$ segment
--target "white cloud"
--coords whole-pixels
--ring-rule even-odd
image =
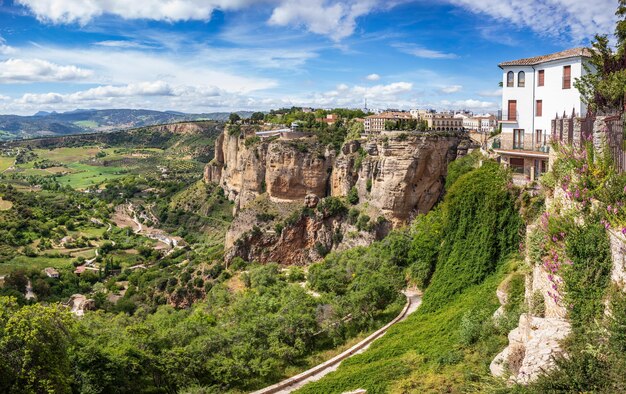
[[[85,24],[104,14],[114,15],[126,19],[145,19],[172,22],[194,20],[209,21],[214,11],[241,10],[264,4],[274,7],[268,24],[280,26],[300,26],[311,32],[328,36],[337,41],[354,33],[357,18],[378,9],[394,7],[400,0],[389,1],[373,0],[351,0],[347,1],[331,0],[310,0],[306,2],[299,0],[146,0],[139,1],[119,0],[15,0],[20,4],[26,7],[41,21],[59,24],[66,23],[76,23]]]
[[[464,100],[460,100],[454,101],[442,100],[441,105],[448,108],[477,110],[475,109],[497,109],[498,105],[496,103],[471,99]]]
[[[17,103],[24,104],[39,104],[37,105],[46,104],[54,104],[63,103],[64,99],[63,95],[56,93],[35,94],[31,93],[25,93],[21,99],[16,100]]]
[[[140,96],[170,96],[174,95],[174,89],[167,83],[163,81],[157,81],[153,82],[145,82],[130,84],[123,86],[102,86],[71,94],[70,98],[76,101],[81,100],[93,100],[102,98],[115,97]]]
[[[4,38],[0,37],[0,55],[11,55],[16,53],[17,51],[16,49],[6,44],[6,42]]]
[[[448,53],[440,51],[428,49],[414,44],[402,43],[391,44],[400,51],[420,58],[433,59],[453,59],[458,57],[457,55],[452,53]]]
[[[310,0],[306,2],[299,0],[285,0],[279,6],[274,9],[269,21],[271,25],[285,26],[288,25],[301,25],[311,32],[318,34],[326,35],[337,41],[351,35],[354,31],[356,24],[356,19],[361,16],[368,14],[377,7],[379,1],[373,0],[358,0],[331,2],[324,0]]]
[[[218,53],[210,48],[193,48],[193,56],[188,56],[173,52],[161,52],[157,53],[135,50],[117,50],[95,46],[87,49],[79,50],[39,46],[31,48],[21,48],[21,52],[25,55],[40,56],[50,63],[68,62],[74,64],[80,64],[91,72],[89,78],[84,78],[80,81],[102,85],[126,85],[140,82],[162,80],[174,86],[214,86],[225,91],[243,93],[274,87],[277,82],[271,79],[256,76],[248,70],[248,75],[240,75],[235,72],[241,64],[235,62],[235,54],[225,50],[225,54]],[[274,61],[278,64],[286,64],[289,60],[273,59],[267,53],[264,57],[259,54],[259,63]],[[2,62],[0,62],[0,82],[2,79]]]
[[[502,90],[500,87],[499,89],[491,90],[485,90],[478,92],[478,95],[482,97],[500,97],[502,94]]]
[[[596,0],[592,2],[587,2],[579,0],[511,0],[507,1],[497,0],[447,0],[452,4],[463,7],[475,13],[480,13],[488,15],[498,20],[511,22],[518,26],[525,26],[541,34],[545,34],[557,37],[564,35],[570,36],[577,42],[581,42],[592,37],[595,33],[603,33],[613,31],[616,18],[614,12],[617,4],[616,0]]]
[[[163,1],[155,0],[130,1],[125,0],[16,0],[21,4],[30,9],[39,20],[55,23],[69,23],[78,22],[84,24],[96,17],[105,14],[115,15],[127,19],[147,19],[167,21],[204,20],[209,20],[214,9],[221,6],[228,8],[228,1],[176,0]],[[234,3],[243,3],[239,1]]]
[[[95,45],[106,47],[115,48],[124,48],[143,49],[152,48],[152,46],[132,41],[120,40],[107,40],[105,41],[96,42]]]
[[[448,85],[450,86],[445,86],[440,89],[441,92],[447,94],[455,93],[460,91],[464,87],[461,85]]]
[[[94,73],[90,70],[79,68],[73,65],[66,66],[62,66],[45,60],[37,59],[28,60],[24,59],[9,59],[5,61],[0,61],[0,82],[6,83],[25,82],[47,82],[68,81],[81,80],[91,76]]]
[[[373,73],[366,76],[366,79],[370,81],[378,81],[380,79],[380,75],[375,73]]]

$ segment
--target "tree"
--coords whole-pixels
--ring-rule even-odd
[[[231,113],[229,116],[229,122],[233,124],[241,120],[241,117],[236,113]]]
[[[626,0],[620,0],[615,14],[619,17],[614,34],[617,39],[616,51],[612,49],[607,35],[596,35],[591,48],[591,58],[588,64],[583,64],[586,74],[575,80],[575,87],[580,91],[583,101],[589,105],[592,110],[620,110],[624,108],[626,92]]]
[[[4,328],[0,333],[0,353],[4,356],[0,371],[10,373],[0,379],[0,391],[5,392],[27,393],[36,392],[70,392],[70,386],[72,382],[72,370],[68,354],[73,338],[74,321],[69,313],[59,305],[49,306],[36,304],[17,310],[8,316],[4,313],[0,318],[6,318],[5,322],[0,323],[0,328]]]
[[[259,122],[264,120],[264,116],[266,116],[261,112],[254,112],[251,116],[251,121],[255,122]]]

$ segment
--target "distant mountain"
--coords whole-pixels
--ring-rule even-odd
[[[196,114],[190,114],[174,111],[161,111],[126,109],[108,109],[104,110],[84,109],[77,109],[72,111],[62,113],[41,111],[31,116],[5,115],[0,115],[0,140],[23,139],[44,136],[56,136],[94,132],[106,132],[153,125],[195,120],[227,120],[230,112],[223,112]],[[250,116],[252,112],[248,111],[239,111],[239,115],[245,118]]]

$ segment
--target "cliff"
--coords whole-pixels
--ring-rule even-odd
[[[226,237],[227,256],[262,261],[277,261],[292,264],[300,264],[317,259],[321,255],[313,249],[335,250],[347,241],[330,241],[335,233],[355,233],[355,227],[345,226],[346,218],[314,215],[298,221],[292,220],[279,235],[271,226],[283,220],[304,203],[306,198],[318,200],[329,196],[352,200],[358,210],[353,221],[361,218],[360,235],[352,237],[353,244],[367,244],[385,234],[389,227],[405,224],[417,214],[428,212],[441,197],[448,163],[467,152],[470,142],[457,134],[425,133],[391,133],[346,143],[338,153],[320,144],[314,137],[293,139],[286,136],[278,136],[262,139],[255,135],[253,130],[232,132],[226,131],[217,138],[215,145],[215,158],[205,167],[204,182],[220,184],[229,200],[234,201],[234,211],[237,215]],[[259,223],[258,214],[272,211],[270,223]],[[254,226],[265,228],[257,231],[251,236]]]

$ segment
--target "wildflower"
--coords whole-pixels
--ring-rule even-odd
[[[622,233],[622,234],[626,235],[626,227],[623,227],[621,231]]]

